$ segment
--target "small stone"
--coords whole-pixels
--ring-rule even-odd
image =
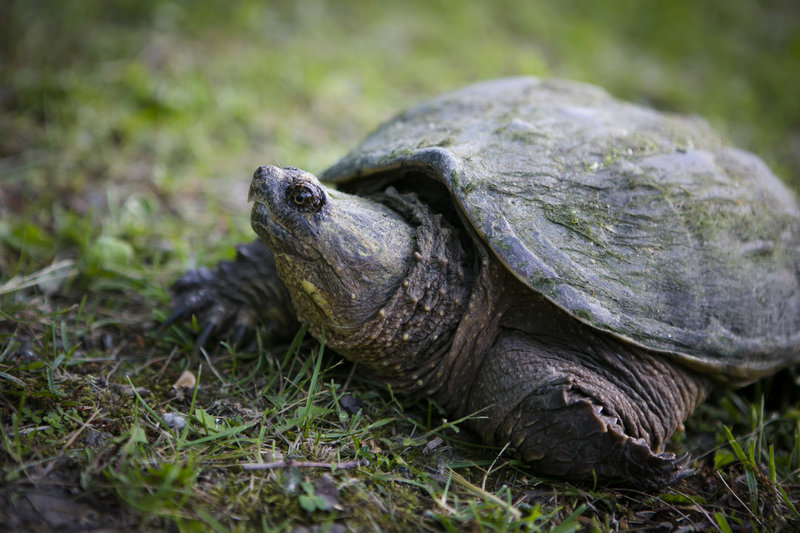
[[[175,413],[166,413],[162,415],[163,421],[171,428],[179,431],[183,429],[186,424],[186,420],[182,415]]]
[[[94,448],[98,448],[102,446],[107,440],[113,438],[113,435],[107,432],[101,432],[94,429],[90,429],[84,439],[85,444],[90,447]]]
[[[441,446],[444,441],[442,438],[438,436],[427,442],[422,451],[423,455],[429,455],[435,451],[435,450]]]
[[[357,399],[347,394],[340,396],[338,401],[340,406],[347,412],[354,415],[365,406],[365,402],[359,399]]]
[[[142,397],[150,396],[150,390],[142,387],[138,387],[135,389],[129,385],[125,384],[110,384],[110,387],[117,392],[129,396],[133,396],[137,394]]]

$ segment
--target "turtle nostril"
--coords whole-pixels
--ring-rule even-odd
[[[268,174],[267,167],[265,166],[259,166],[254,173],[253,177],[256,178],[265,178]]]

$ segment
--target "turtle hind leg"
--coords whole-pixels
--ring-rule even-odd
[[[277,275],[271,251],[260,240],[238,246],[235,259],[231,261],[221,261],[213,269],[203,268],[187,272],[170,286],[172,313],[161,326],[162,330],[175,322],[195,316],[201,330],[195,344],[201,346],[212,340],[226,338],[232,343],[243,346],[255,338],[255,332],[260,325],[265,326],[267,335],[272,343],[288,339],[296,332],[298,325],[287,289]]]
[[[667,485],[691,473],[686,467],[687,457],[676,457],[673,453],[654,450],[646,438],[629,436],[620,419],[596,403],[595,399],[586,397],[566,383],[561,386],[550,384],[555,388],[551,393],[529,395],[504,422],[501,431],[515,446],[522,459],[529,463],[533,471],[543,475],[572,479],[587,482],[597,481],[603,484],[619,484],[644,489],[649,489]]]
[[[665,359],[599,334],[571,331],[561,336],[558,331],[536,337],[514,330],[504,330],[483,362],[472,389],[470,408],[472,412],[488,406],[487,417],[472,422],[487,442],[502,446],[509,442],[537,474],[605,484],[620,484],[642,488],[651,488],[669,484],[687,475],[686,459],[663,451],[664,443],[705,396],[711,385],[706,379]]]

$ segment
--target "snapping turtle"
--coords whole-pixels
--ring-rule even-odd
[[[338,188],[326,188],[315,176],[293,167],[261,166],[254,174],[248,198],[254,202],[251,224],[262,241],[240,247],[236,260],[188,273],[174,284],[174,318],[197,313],[204,327],[198,342],[231,329],[238,341],[261,321],[276,335],[293,333],[295,317],[334,350],[403,393],[429,395],[454,418],[477,413],[468,423],[489,445],[510,445],[539,474],[655,487],[681,478],[686,460],[663,450],[668,438],[715,385],[741,385],[800,361],[800,209],[790,193],[755,155],[724,146],[703,120],[670,115],[615,100],[599,88],[570,82],[515,78],[476,84],[420,104],[384,124],[351,153],[320,176]]]

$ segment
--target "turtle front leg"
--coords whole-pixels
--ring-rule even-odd
[[[706,379],[664,359],[600,335],[588,339],[571,331],[564,335],[534,337],[515,330],[506,330],[499,338],[478,372],[470,403],[473,411],[488,405],[488,418],[475,421],[476,428],[488,442],[501,446],[509,442],[537,474],[650,488],[666,485],[686,475],[685,459],[663,451],[665,442],[705,396],[711,385]]]
[[[201,328],[196,343],[200,347],[211,339],[228,337],[232,343],[242,346],[252,339],[257,328],[263,324],[271,342],[278,342],[292,336],[299,326],[287,289],[277,275],[271,251],[260,240],[238,246],[236,258],[231,261],[221,261],[212,269],[204,268],[188,271],[171,285],[172,301],[172,314],[164,321],[163,328],[178,320],[195,316]]]

